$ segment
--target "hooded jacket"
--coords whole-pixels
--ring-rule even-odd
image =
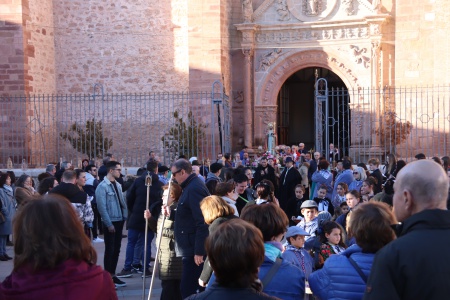
[[[368,281],[366,293],[363,299],[425,299],[429,300],[438,299],[448,299],[450,292],[450,261],[447,253],[450,248],[450,210],[431,209],[417,213],[406,219],[399,228],[399,237],[378,251],[373,264],[373,268]]]
[[[97,265],[92,266],[84,262],[80,262],[70,259],[50,270],[41,270],[37,272],[33,272],[30,267],[24,267],[12,272],[3,282],[0,286],[0,299],[17,300],[26,300],[31,299],[35,300],[54,299],[77,300],[79,299],[90,300],[101,300],[118,299],[110,274]]]

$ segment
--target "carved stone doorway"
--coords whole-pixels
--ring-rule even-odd
[[[329,104],[330,127],[329,136],[330,143],[343,146],[344,141],[349,141],[348,136],[341,138],[342,134],[349,135],[349,130],[345,130],[341,135],[339,132],[346,127],[349,117],[349,112],[348,105],[349,99],[346,85],[340,77],[330,70],[322,67],[308,67],[300,70],[291,75],[283,84],[278,94],[277,101],[277,124],[278,144],[292,145],[301,142],[305,143],[306,149],[312,149],[315,145],[315,130],[314,91],[315,83],[317,78],[325,78],[328,83],[328,87],[330,96],[328,100]],[[347,144],[342,148],[348,148]]]

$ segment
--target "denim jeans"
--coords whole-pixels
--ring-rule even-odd
[[[104,269],[108,272],[113,276],[115,275],[117,265],[120,252],[121,243],[122,237],[122,232],[124,224],[124,221],[117,222],[112,222],[115,229],[114,233],[109,232],[108,228],[103,224],[105,249],[104,256]]]
[[[138,265],[142,259],[143,262],[144,258],[143,256],[144,252],[145,236],[145,231],[141,231],[133,229],[128,229],[128,241],[126,250],[126,254],[124,268],[126,270],[131,270],[131,264]],[[151,230],[148,230],[147,237],[148,241],[147,244],[147,262],[142,264],[146,267],[144,268],[149,268],[151,255],[151,244],[154,234]]]

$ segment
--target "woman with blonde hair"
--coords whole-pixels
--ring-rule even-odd
[[[361,167],[355,167],[357,168],[353,169],[353,175],[354,181],[349,184],[348,189],[349,191],[354,190],[358,190],[356,191],[360,192],[363,182],[367,179],[367,176],[365,170]]]
[[[221,224],[231,219],[236,218],[234,208],[227,204],[227,202],[218,196],[213,195],[204,198],[200,203],[200,207],[205,221],[205,223],[209,225],[209,234],[211,235],[217,228]],[[206,286],[212,274],[212,269],[209,263],[209,259],[206,258],[203,268],[202,272],[199,279],[199,286]]]
[[[110,274],[97,265],[97,254],[91,243],[90,239],[84,234],[83,228],[75,211],[69,201],[63,197],[54,194],[50,194],[30,202],[22,208],[16,216],[13,228],[15,238],[14,247],[14,268],[12,272],[0,286],[0,299],[66,299],[70,300],[81,299],[117,299],[112,279]]]

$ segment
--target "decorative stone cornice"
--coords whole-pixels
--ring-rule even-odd
[[[242,47],[269,48],[298,48],[308,46],[317,46],[318,41],[322,44],[334,44],[342,42],[348,43],[350,41],[354,44],[356,40],[381,39],[382,33],[381,27],[385,21],[391,17],[388,14],[382,15],[372,16],[362,19],[358,19],[338,21],[326,21],[311,23],[306,22],[302,23],[290,24],[283,23],[279,24],[239,24],[235,25],[238,30],[242,32]]]

